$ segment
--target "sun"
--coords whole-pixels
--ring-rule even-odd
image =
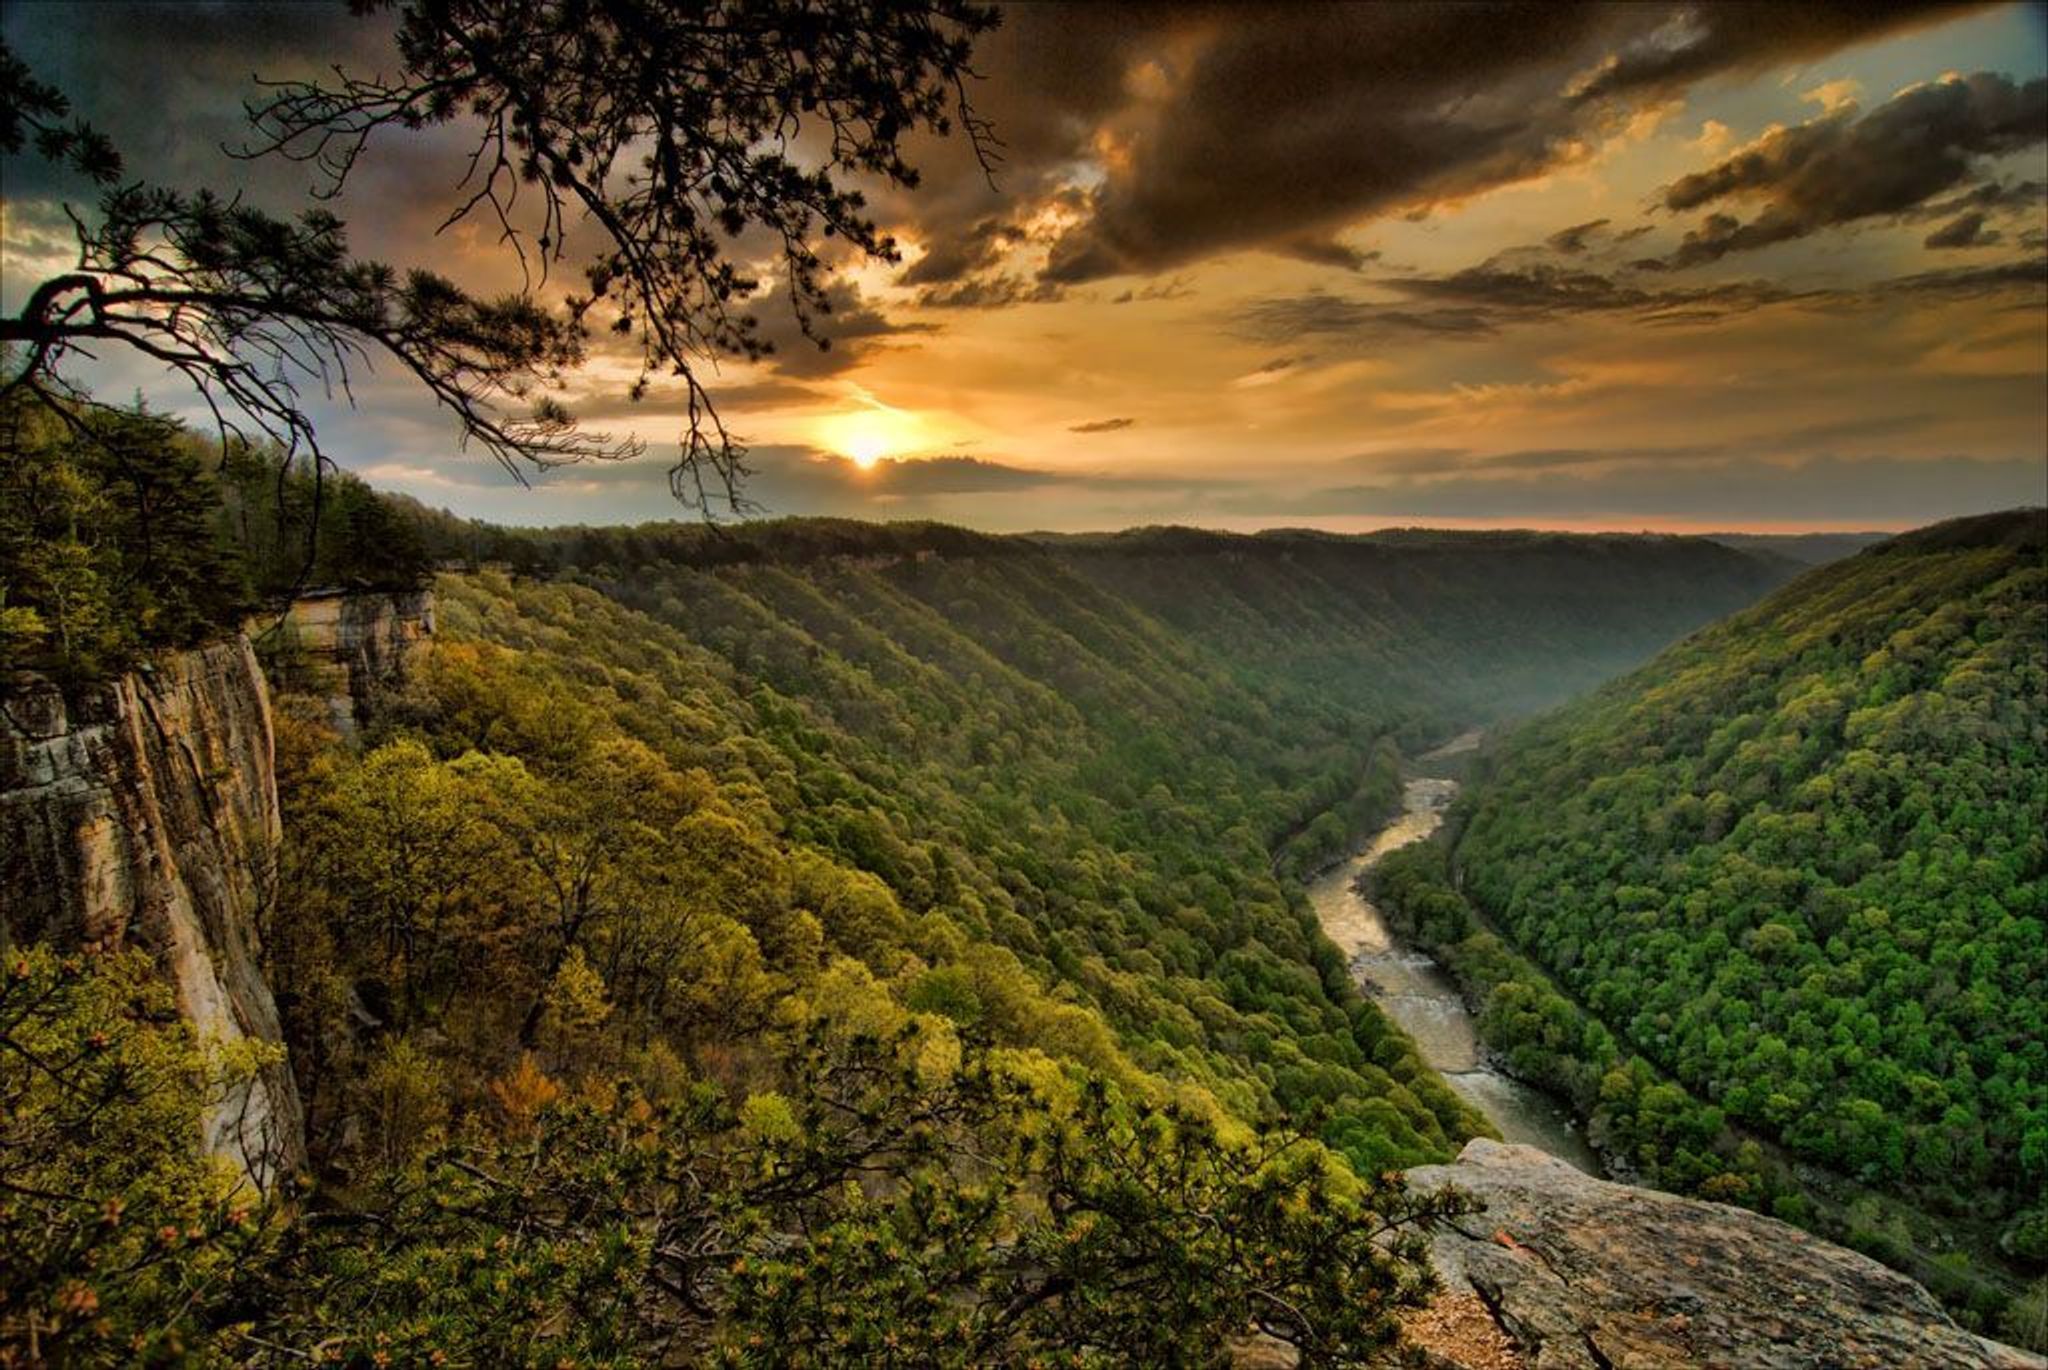
[[[895,458],[919,446],[924,424],[916,415],[900,410],[879,406],[829,416],[819,421],[818,436],[822,445],[852,461],[859,469],[868,470],[884,458]]]

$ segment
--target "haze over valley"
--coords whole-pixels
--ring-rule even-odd
[[[2048,1367],[2048,20],[2039,6],[843,4],[832,0],[375,0],[366,4],[17,0],[0,27],[0,1366],[821,1366]]]

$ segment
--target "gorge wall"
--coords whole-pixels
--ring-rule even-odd
[[[250,641],[241,636],[199,648],[161,653],[133,672],[69,695],[39,676],[16,681],[0,706],[0,888],[8,892],[4,935],[13,940],[46,940],[60,947],[139,947],[153,955],[173,985],[179,1007],[204,1037],[223,1043],[281,1040],[278,1015],[259,963],[258,926],[269,900],[280,831],[268,690]],[[210,1106],[202,1123],[206,1146],[264,1190],[304,1161],[300,1109],[289,1066],[280,1057]]]
[[[359,720],[375,709],[376,695],[401,681],[410,651],[435,632],[435,602],[432,590],[392,592],[312,591],[294,600],[287,610],[250,619],[247,631],[273,661],[272,669],[291,687],[325,698],[330,724],[346,739],[356,736]]]
[[[157,653],[133,672],[70,692],[34,674],[9,681],[0,702],[0,937],[64,947],[141,948],[154,957],[173,987],[179,1007],[203,1037],[224,1044],[283,1041],[278,1012],[261,968],[260,927],[270,911],[280,830],[269,685],[249,634],[195,648]],[[404,594],[321,594],[298,600],[286,614],[251,624],[288,635],[278,668],[326,699],[332,723],[347,737],[378,694],[402,680],[407,656],[434,631],[434,603],[430,590]],[[303,1119],[293,1076],[280,1048],[277,1058],[223,1094],[202,1119],[205,1146],[265,1191],[305,1162]]]

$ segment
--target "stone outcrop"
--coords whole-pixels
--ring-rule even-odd
[[[1967,1370],[2048,1370],[2047,1360],[1974,1336],[1955,1325],[1922,1286],[1870,1259],[1749,1211],[1593,1179],[1537,1149],[1480,1139],[1467,1144],[1456,1164],[1409,1170],[1410,1183],[1429,1188],[1452,1184],[1484,1204],[1435,1238],[1433,1256],[1450,1289],[1476,1293],[1534,1370],[1650,1370],[1655,1367],[1712,1366],[1728,1370]]]
[[[67,698],[54,684],[35,676],[16,678],[0,694],[0,912],[13,939],[142,947],[158,959],[186,1016],[213,1041],[282,1040],[277,1011],[259,965],[258,920],[270,897],[279,832],[271,717],[265,680],[247,637],[159,655],[136,671]],[[263,1189],[304,1160],[300,1107],[288,1065],[280,1059],[209,1110],[203,1121],[206,1145]]]
[[[314,591],[295,600],[284,614],[252,618],[247,630],[268,651],[293,688],[318,694],[326,698],[330,722],[343,737],[354,737],[359,721],[373,709],[377,696],[402,684],[412,651],[435,632],[435,608],[432,590],[395,592]]]

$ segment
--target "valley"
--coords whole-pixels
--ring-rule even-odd
[[[84,750],[17,713],[0,815],[10,885],[70,894],[8,930],[35,943],[18,984],[50,1026],[149,1060],[180,1038],[139,959],[170,927],[175,965],[224,960],[246,982],[228,1097],[274,1100],[230,1157],[248,1184],[300,1194],[322,1221],[224,1222],[246,1200],[196,1181],[160,1143],[134,1202],[207,1233],[165,1274],[219,1280],[281,1310],[264,1337],[294,1339],[333,1319],[394,1343],[487,1345],[527,1324],[448,1267],[483,1248],[482,1279],[547,1272],[540,1304],[588,1299],[590,1281],[653,1281],[654,1302],[549,1334],[556,1347],[618,1358],[661,1339],[751,1335],[847,1356],[903,1339],[994,1356],[1056,1336],[1143,1363],[1239,1323],[1244,1261],[1284,1267],[1297,1335],[1370,1342],[1431,1287],[1363,1254],[1325,1263],[1328,1244],[1407,1242],[1455,1217],[1456,1197],[1388,1183],[1498,1131],[1577,1165],[1802,1221],[1911,1270],[1981,1328],[2000,1328],[2027,1288],[1985,1243],[2030,1231],[2024,1210],[1944,1246],[1926,1208],[1867,1172],[1847,1197],[1660,1058],[1562,963],[1538,968],[1543,939],[1494,899],[1476,839],[1534,738],[1823,587],[1824,605],[1882,605],[1865,571],[1911,599],[1910,572],[1994,579],[1993,609],[1944,624],[1940,641],[2011,657],[2026,684],[2026,518],[1891,543],[1794,580],[1789,562],[1699,540],[1546,534],[1224,535],[1169,529],[1087,538],[994,537],[936,525],[777,521],[737,528],[513,530],[463,523],[344,484],[334,497],[360,514],[316,548],[319,566],[379,579],[252,615],[235,585],[290,577],[289,532],[252,544],[110,544],[112,555],[218,557],[210,594],[43,659],[50,698],[120,669],[106,726],[156,750]],[[215,757],[211,712],[156,702],[158,690],[248,624],[265,679],[234,705],[236,748]],[[1227,1292],[1177,1323],[1137,1324],[1114,1299],[1074,1311],[1046,1283],[1118,1277]],[[841,1242],[920,1254],[919,1308],[881,1315],[850,1300],[876,1277]],[[85,1213],[33,1207],[10,1239],[58,1272],[91,1242]],[[2032,847],[2007,843],[2008,895],[2009,975],[2026,981]],[[48,1148],[92,1123],[27,1075],[15,1085]],[[1236,1205],[1257,1243],[1173,1237],[1186,1204]],[[772,1253],[807,1230],[813,1253],[741,1280],[695,1250]],[[173,1072],[133,1121],[204,1110],[213,1085]],[[1006,1254],[1018,1225],[1036,1242],[1106,1242],[1073,1271]],[[1980,708],[2023,749],[2039,725],[1981,668]],[[232,774],[256,807],[221,846],[204,802]],[[273,482],[301,493],[299,472],[225,468],[224,515]],[[140,788],[138,844],[104,847],[101,809]],[[180,980],[160,987],[193,1024],[229,1021]],[[1001,1310],[1020,1297],[1084,1324],[1013,1323]],[[172,1285],[104,1285],[139,1310]],[[658,1248],[610,1245],[605,1232],[666,1231]],[[49,786],[50,755],[77,774]]]
[[[0,0],[0,1370],[2048,1370],[2048,32],[2041,3],[1320,4],[1130,0]]]
[[[1555,1100],[1490,1064],[1460,988],[1429,954],[1400,942],[1360,886],[1384,855],[1432,836],[1458,788],[1454,779],[1423,776],[1405,781],[1401,815],[1354,854],[1312,880],[1307,893],[1326,935],[1339,950],[1362,994],[1382,1010],[1413,1039],[1423,1060],[1436,1071],[1509,1142],[1535,1146],[1593,1176],[1603,1175],[1600,1162],[1564,1108]],[[1439,754],[1434,751],[1419,759],[1423,766]]]

